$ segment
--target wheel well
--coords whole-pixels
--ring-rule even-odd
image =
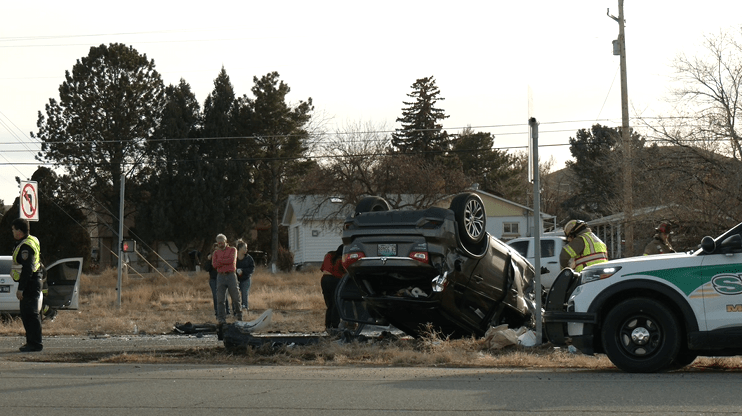
[[[688,332],[693,330],[691,326],[697,330],[697,323],[689,305],[685,301],[685,305],[679,304],[678,300],[673,298],[679,295],[674,296],[656,288],[646,287],[631,287],[616,291],[606,296],[593,311],[597,313],[597,322],[593,331],[594,352],[604,352],[600,334],[605,316],[609,313],[611,309],[623,301],[633,298],[648,298],[656,301],[667,307],[678,320],[680,325],[681,339],[681,348],[687,348],[687,336]],[[596,302],[590,307],[591,311]],[[686,315],[690,311],[691,316]]]

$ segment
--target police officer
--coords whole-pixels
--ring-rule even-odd
[[[26,344],[20,347],[20,351],[25,352],[41,351],[43,349],[40,310],[43,299],[42,294],[42,283],[43,271],[40,259],[40,245],[37,238],[29,234],[29,222],[21,217],[12,221],[11,227],[14,239],[19,241],[12,255],[13,261],[11,275],[14,281],[18,282],[18,288],[16,295],[20,302],[20,312],[26,335]]]
[[[584,267],[608,261],[607,252],[607,247],[591,230],[584,221],[578,220],[571,220],[565,226],[564,230],[568,244],[564,246],[560,254],[560,264],[562,268],[568,267],[573,268],[576,272],[580,272]]]
[[[646,245],[643,255],[649,255],[660,254],[673,253],[676,251],[672,248],[669,237],[672,233],[670,224],[666,223],[662,223],[655,229],[656,233],[652,240]]]

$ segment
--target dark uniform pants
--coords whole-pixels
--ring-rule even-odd
[[[42,331],[39,304],[39,299],[41,295],[41,279],[35,279],[29,282],[23,293],[23,298],[20,302],[20,313],[26,334],[26,343],[29,347],[42,348]]]

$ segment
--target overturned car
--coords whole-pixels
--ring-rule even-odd
[[[427,327],[453,337],[470,336],[483,336],[490,326],[507,324],[511,327],[532,326],[535,312],[535,297],[533,291],[534,270],[527,260],[503,242],[486,232],[486,216],[483,202],[476,193],[462,193],[454,197],[448,209],[437,207],[420,210],[391,210],[389,204],[381,197],[366,197],[359,202],[354,213],[345,220],[342,238],[344,246],[343,263],[347,271],[338,288],[337,303],[341,318],[346,321],[381,325],[390,324],[412,336],[419,336]]]

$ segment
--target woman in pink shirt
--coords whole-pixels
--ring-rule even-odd
[[[217,281],[216,286],[218,311],[217,312],[217,322],[219,339],[222,339],[222,328],[226,321],[226,308],[224,302],[228,291],[229,293],[235,318],[239,320],[242,316],[239,290],[236,272],[236,265],[237,251],[234,247],[228,246],[226,235],[220,234],[216,237],[217,247],[212,256],[212,264],[217,272]]]

